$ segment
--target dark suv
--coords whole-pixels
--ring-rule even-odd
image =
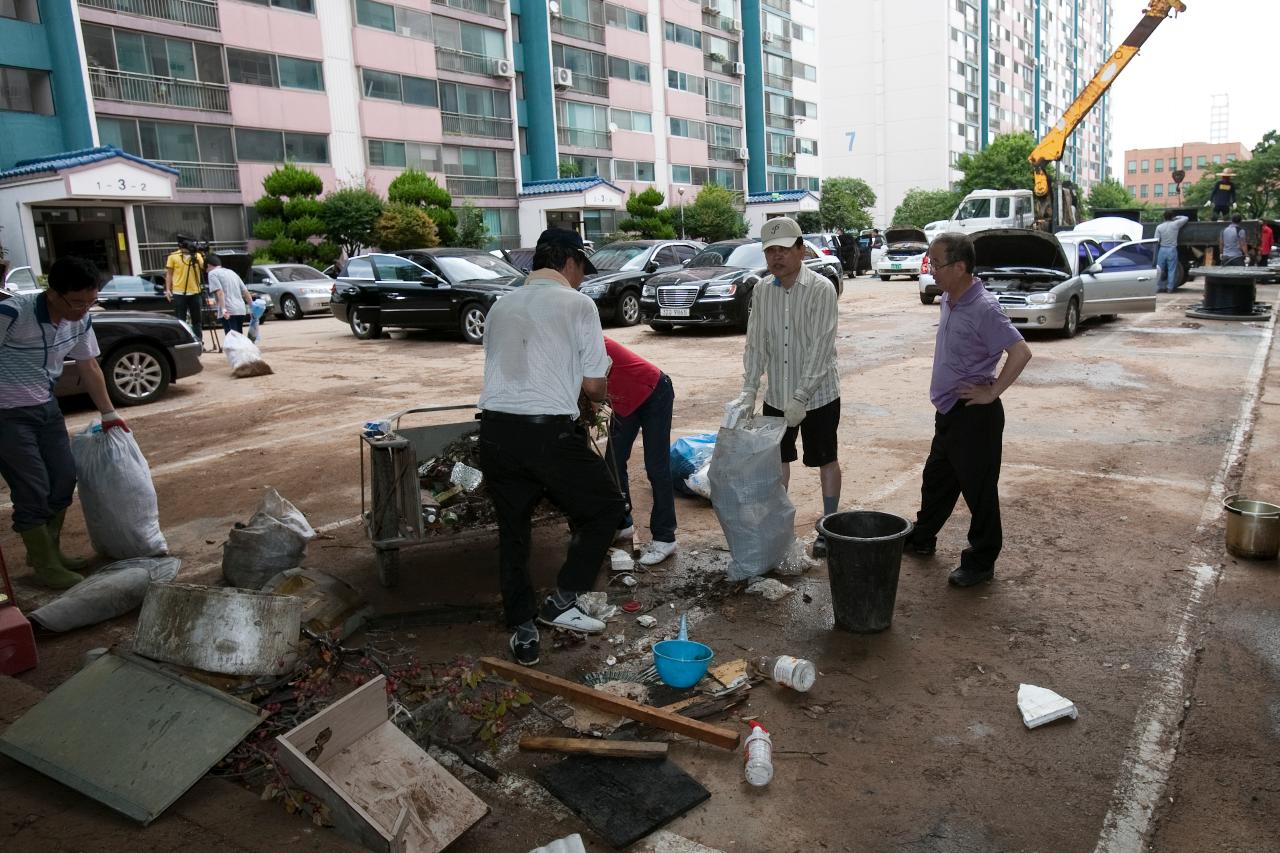
[[[590,258],[600,273],[582,282],[580,290],[595,301],[602,318],[624,326],[634,325],[640,321],[640,295],[642,287],[652,276],[678,270],[701,250],[704,244],[693,241],[634,240],[611,243],[593,253]]]
[[[754,286],[769,273],[760,239],[740,239],[714,243],[704,248],[682,270],[654,276],[643,288],[640,305],[641,318],[657,331],[665,331],[676,325],[733,325],[745,331],[748,322],[751,296]],[[807,241],[804,265],[826,278],[840,295],[842,289],[842,271],[837,258],[821,254]]]
[[[383,328],[457,329],[469,343],[482,344],[487,313],[496,300],[520,283],[525,275],[504,261],[482,250],[459,248],[432,248],[368,254],[350,259],[332,287],[331,312],[340,321],[348,324],[357,339],[380,338]]]

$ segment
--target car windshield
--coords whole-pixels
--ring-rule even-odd
[[[520,272],[504,261],[484,253],[478,253],[473,255],[459,256],[436,256],[432,259],[453,281],[493,280],[520,277]]]
[[[962,220],[974,218],[984,218],[990,216],[991,202],[991,198],[977,198],[964,201],[956,210],[955,217],[958,220]]]
[[[317,281],[326,280],[326,276],[314,268],[304,265],[291,265],[269,268],[279,282]]]
[[[804,234],[804,239],[808,240],[820,248],[828,247],[831,245],[828,237],[823,234]]]
[[[593,265],[598,269],[604,271],[617,271],[641,269],[644,257],[649,247],[645,246],[608,246],[597,251],[590,256]]]
[[[700,251],[689,263],[687,267],[711,267],[758,268],[766,266],[761,243],[755,242],[746,244],[730,243],[713,244]]]

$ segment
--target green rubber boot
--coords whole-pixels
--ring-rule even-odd
[[[74,572],[80,572],[86,569],[90,563],[88,559],[77,557],[69,557],[61,550],[60,537],[66,514],[65,508],[53,516],[48,525],[50,535],[55,551],[63,567]]]
[[[50,528],[46,525],[20,532],[20,535],[26,547],[29,564],[33,567],[37,580],[48,587],[55,589],[68,589],[83,580],[82,576],[64,567],[58,557],[56,547],[50,534]]]

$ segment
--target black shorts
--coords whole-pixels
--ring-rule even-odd
[[[802,435],[804,450],[802,464],[806,467],[819,467],[838,460],[837,437],[841,406],[840,397],[816,409],[808,411],[805,418],[798,427],[787,428],[780,446],[782,463],[788,463],[797,460],[796,438],[798,433]],[[782,417],[784,412],[765,403],[763,407],[763,414],[767,416]]]

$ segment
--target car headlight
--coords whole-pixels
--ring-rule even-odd
[[[646,284],[642,286],[642,292],[641,294],[643,298],[656,298],[656,288],[654,285]]]
[[[580,291],[586,295],[594,299],[601,297],[606,293],[608,286],[603,284],[590,284],[579,287]]]
[[[1057,294],[1050,292],[1031,293],[1028,297],[1028,304],[1054,304],[1057,300]]]
[[[717,284],[706,286],[705,293],[706,296],[731,296],[735,294],[737,289],[737,283],[730,283],[728,284]]]

